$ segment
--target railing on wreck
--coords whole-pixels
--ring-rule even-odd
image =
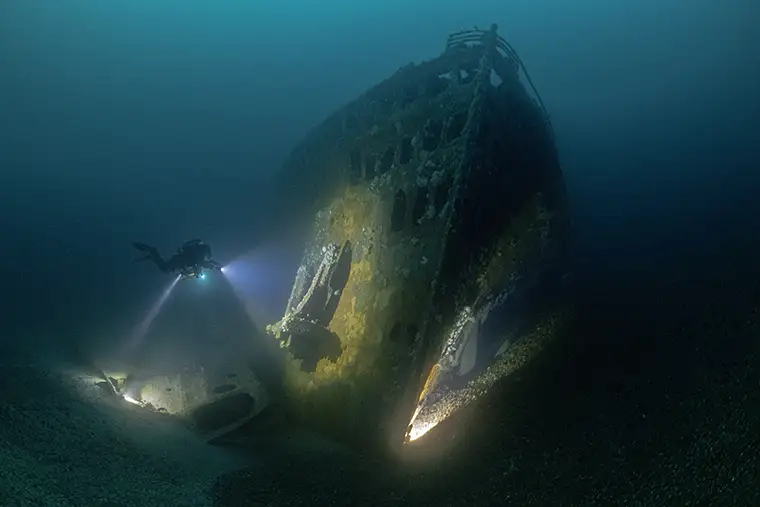
[[[537,103],[544,115],[552,136],[554,136],[553,127],[549,119],[549,114],[538,91],[535,86],[524,64],[515,50],[504,38],[497,34],[498,25],[492,24],[488,30],[481,30],[477,29],[460,31],[449,35],[446,44],[446,51],[451,51],[463,46],[480,45],[484,47],[486,54],[492,55],[495,50],[500,56],[513,64],[518,71],[521,70],[534,96]]]

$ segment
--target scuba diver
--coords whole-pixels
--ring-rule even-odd
[[[205,270],[221,270],[221,265],[211,259],[211,249],[209,245],[198,239],[193,239],[183,244],[173,256],[168,259],[164,259],[159,253],[157,249],[144,243],[134,242],[133,247],[145,253],[145,256],[135,260],[135,262],[150,260],[164,273],[178,272],[182,278],[187,278],[192,277],[199,278],[203,276]]]

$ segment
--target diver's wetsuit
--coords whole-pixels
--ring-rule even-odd
[[[177,271],[199,273],[202,268],[215,268],[216,264],[211,259],[211,250],[209,245],[198,239],[194,239],[187,242],[171,257],[167,260],[163,259],[156,248],[143,243],[135,242],[133,246],[147,255],[135,260],[137,261],[150,260],[163,272],[167,273]]]

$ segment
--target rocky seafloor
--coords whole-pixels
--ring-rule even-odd
[[[362,457],[306,433],[269,426],[266,434],[233,439],[223,446],[208,446],[175,420],[118,403],[94,386],[94,380],[71,364],[21,361],[3,356],[0,384],[0,506],[123,507],[152,506],[209,506],[220,507],[322,505],[539,506],[741,506],[760,505],[760,314],[751,308],[707,298],[703,303],[682,301],[675,292],[646,301],[646,290],[635,307],[614,303],[596,315],[583,305],[573,339],[559,343],[487,397],[429,434],[417,449],[417,460],[392,461]]]

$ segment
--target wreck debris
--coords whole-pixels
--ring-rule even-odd
[[[154,374],[140,377],[112,372],[102,372],[103,386],[112,394],[122,398],[132,404],[156,412],[174,416],[184,421],[207,441],[212,442],[234,431],[255,418],[268,405],[269,399],[267,392],[254,372],[244,364],[228,364],[226,371],[210,371],[200,366],[183,368],[179,371],[163,374]]]
[[[492,366],[495,357],[519,346],[541,320],[552,319],[553,305],[541,293],[554,290],[551,281],[561,278],[564,245],[569,223],[563,178],[549,118],[516,53],[497,33],[495,24],[487,31],[473,30],[451,35],[441,56],[418,65],[407,65],[317,126],[293,151],[279,174],[283,202],[294,217],[314,223],[283,319],[267,328],[291,354],[285,371],[286,390],[295,414],[326,432],[360,444],[402,442],[414,415],[426,413],[422,402],[440,397],[438,387],[457,378],[484,373],[509,369]]]

